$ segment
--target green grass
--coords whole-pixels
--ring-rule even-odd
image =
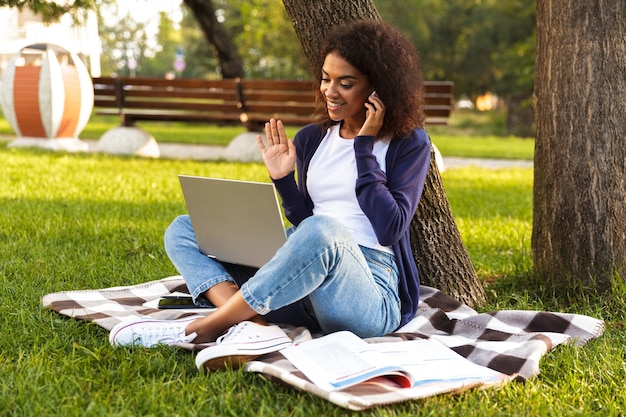
[[[479,275],[486,279],[491,278],[491,274],[501,275],[522,275],[531,268],[530,243],[532,228],[532,190],[533,176],[532,169],[515,169],[501,170],[494,173],[489,170],[474,167],[452,170],[444,175],[444,184],[448,198],[453,208],[453,213],[459,229],[463,231],[463,241],[471,254],[473,263]],[[498,188],[504,190],[499,193]]]
[[[483,136],[478,137],[449,135],[444,134],[440,135],[431,134],[431,140],[439,150],[443,156],[474,158],[508,159],[517,160],[532,160],[534,155],[534,140],[511,137]]]
[[[41,296],[51,292],[135,284],[176,274],[163,249],[163,231],[174,217],[186,210],[177,179],[177,173],[261,180],[268,180],[264,167],[258,164],[143,159],[83,154],[76,155],[32,150],[8,149],[0,144],[0,259],[0,374],[0,415],[93,416],[222,416],[330,416],[359,415],[402,416],[552,416],[579,415],[618,416],[626,410],[624,353],[626,342],[623,320],[626,302],[626,289],[618,285],[609,295],[599,295],[592,289],[559,289],[530,278],[530,250],[532,169],[482,170],[474,168],[447,170],[443,176],[450,203],[472,260],[485,285],[489,299],[486,309],[538,309],[586,314],[606,320],[610,325],[604,336],[581,348],[561,346],[541,360],[542,374],[524,383],[513,383],[497,389],[442,396],[385,407],[370,412],[352,413],[308,394],[293,390],[240,371],[217,372],[207,376],[197,372],[190,352],[167,347],[152,349],[114,349],[107,343],[108,332],[94,324],[65,318],[41,307]]]

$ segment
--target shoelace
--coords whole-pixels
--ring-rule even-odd
[[[169,343],[184,342],[188,336],[185,335],[184,328],[181,329],[180,326],[173,324],[169,326],[153,326],[149,324],[145,324],[140,331],[143,343],[148,344]],[[173,332],[177,330],[177,334]]]
[[[241,322],[229,328],[227,332],[216,339],[216,344],[220,344],[231,338],[233,338],[242,331],[244,327],[246,327],[247,323],[243,322]]]

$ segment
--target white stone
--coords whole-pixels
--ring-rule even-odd
[[[119,126],[111,129],[104,133],[96,145],[94,149],[97,152],[119,155],[131,155],[145,157],[160,158],[160,150],[158,144],[152,135],[139,128]]]
[[[254,132],[245,132],[235,137],[226,148],[224,152],[224,158],[235,161],[250,162],[262,162],[262,156],[258,146],[256,136],[260,133]]]

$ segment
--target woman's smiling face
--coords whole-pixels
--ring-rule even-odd
[[[344,121],[350,124],[355,124],[362,125],[365,119],[366,109],[364,105],[368,97],[374,89],[367,77],[335,52],[330,52],[325,59],[322,68],[322,74],[320,86],[320,90],[326,101],[326,105],[330,119],[334,121]]]

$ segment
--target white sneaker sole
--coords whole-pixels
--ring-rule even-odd
[[[247,344],[233,344],[217,345],[206,348],[202,350],[197,354],[195,362],[199,370],[203,369],[213,371],[224,369],[229,365],[234,369],[262,355],[278,351],[292,344],[292,341],[282,337],[271,340],[265,340],[261,342],[255,342]]]

